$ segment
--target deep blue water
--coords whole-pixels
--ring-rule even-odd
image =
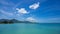
[[[34,24],[27,24],[22,23],[18,24],[0,24],[0,34],[60,34],[60,23],[46,23]]]

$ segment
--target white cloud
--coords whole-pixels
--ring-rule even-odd
[[[0,3],[4,5],[14,6],[15,4],[12,2],[11,1],[9,2],[5,0],[0,0]]]
[[[60,23],[60,18],[52,18],[48,19],[50,22],[56,23]]]
[[[16,4],[14,2],[5,0],[0,0],[0,5],[1,3],[0,7],[0,11],[2,8],[2,10],[6,11],[10,10],[8,11],[13,11],[13,8]]]
[[[26,17],[26,21],[35,22],[36,22],[36,19],[32,17],[28,17],[27,19]]]
[[[13,14],[14,13],[10,13],[3,10],[0,10],[0,11],[2,14],[12,16]]]
[[[41,23],[60,23],[60,18],[47,18],[43,19],[45,18],[40,18],[39,21]]]
[[[38,8],[40,3],[38,2],[39,3],[35,3],[29,6],[30,9],[37,9]]]
[[[18,13],[23,14],[28,14],[30,12],[26,12],[28,11],[24,8],[19,8],[21,9],[17,8],[15,9],[18,10]]]

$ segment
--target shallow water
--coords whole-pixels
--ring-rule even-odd
[[[48,23],[44,24],[45,23],[39,24],[25,24],[22,23],[18,24],[0,24],[0,34],[60,34],[60,24],[54,24],[50,23],[52,24],[46,24]]]

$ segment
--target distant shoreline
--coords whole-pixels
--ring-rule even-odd
[[[20,23],[27,23],[25,24],[29,23],[33,24],[37,22],[35,22],[25,21],[21,21],[14,19],[8,20],[10,19],[0,19],[0,24],[9,24]]]

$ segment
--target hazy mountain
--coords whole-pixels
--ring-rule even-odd
[[[19,23],[32,23],[34,22],[25,21],[21,21],[14,19],[9,20],[11,19],[0,19],[0,24],[8,24]]]

